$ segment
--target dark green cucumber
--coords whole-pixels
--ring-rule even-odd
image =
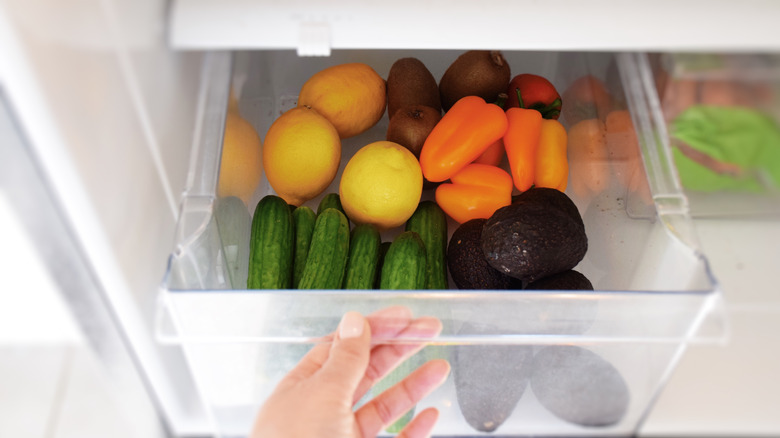
[[[294,259],[293,270],[292,287],[297,288],[307,260],[316,220],[316,215],[310,207],[304,206],[299,206],[293,212],[293,219],[295,226],[294,249]]]
[[[405,290],[424,289],[426,284],[426,251],[424,243],[417,232],[411,231],[404,231],[397,236],[390,245],[385,256],[382,268],[380,284],[380,289],[401,289]],[[408,359],[376,384],[377,392],[389,388],[399,382],[415,368]],[[390,433],[398,433],[410,422],[414,415],[415,407],[413,407],[395,422],[385,429]]]
[[[395,238],[390,246],[383,262],[380,285],[380,289],[399,289],[406,290],[425,289],[426,281],[426,251],[424,243],[417,232],[411,231],[404,231]]]
[[[358,224],[352,229],[350,240],[350,247],[343,287],[345,289],[372,289],[374,286],[377,270],[381,240],[380,234],[376,226],[369,224]]]
[[[342,283],[349,251],[349,224],[345,215],[335,208],[327,208],[317,216],[308,256],[298,287],[300,289],[339,289]]]
[[[346,216],[345,211],[340,200],[340,195],[337,193],[329,193],[323,197],[318,206],[317,210],[317,214],[320,214],[328,208],[334,208],[338,210]]]
[[[446,253],[448,240],[447,217],[441,208],[433,201],[423,201],[406,223],[406,230],[417,232],[424,242],[427,256],[426,281],[426,289],[448,289],[448,283]]]
[[[379,289],[381,280],[381,270],[387,253],[392,242],[386,241],[380,244],[378,261],[377,268],[377,273],[374,284],[374,289]]]
[[[280,197],[273,195],[266,195],[257,205],[253,216],[250,245],[250,258],[247,285],[248,289],[283,289],[290,288],[292,279],[293,259],[294,226],[292,213],[287,203]]]

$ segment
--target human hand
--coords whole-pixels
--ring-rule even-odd
[[[392,338],[400,336],[423,337],[435,337],[442,329],[441,323],[437,318],[427,317],[413,318],[408,308],[398,306],[381,310],[365,318],[357,312],[348,312],[340,322],[337,332],[329,336],[333,341],[316,345],[280,382],[258,414],[251,438],[374,437],[445,381],[451,368],[446,360],[432,360],[421,366],[400,382],[354,411],[353,407],[372,386],[404,360],[423,348],[424,344],[397,344],[371,345],[372,337]],[[429,407],[418,414],[397,436],[407,438],[427,437],[438,418],[438,410]]]

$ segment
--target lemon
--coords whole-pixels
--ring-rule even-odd
[[[277,194],[290,204],[298,206],[322,193],[334,179],[337,173],[341,157],[341,144],[338,133],[331,123],[314,109],[303,107],[297,107],[287,111],[274,121],[266,134],[263,150],[263,160],[266,176],[271,186]]]
[[[252,125],[235,112],[229,112],[226,118],[223,140],[223,146],[219,174],[217,193],[220,197],[234,196],[239,198],[247,205],[261,179],[263,173],[262,154],[262,143],[257,133]]]
[[[339,192],[343,208],[350,219],[357,223],[371,223],[384,230],[396,227],[406,222],[418,206],[422,191],[423,176],[418,160],[408,149],[396,143],[388,141],[378,141],[363,147],[354,154],[345,167],[340,181]]]
[[[348,63],[333,66],[320,71],[312,76],[303,85],[298,98],[298,106],[307,106],[315,109],[328,119],[337,129],[342,139],[354,136],[367,130],[376,124],[384,113],[386,105],[386,84],[384,79],[380,76],[368,65],[361,63]]]

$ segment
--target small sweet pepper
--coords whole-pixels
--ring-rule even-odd
[[[507,128],[507,118],[502,108],[477,96],[466,96],[457,101],[433,129],[424,143],[420,156],[420,163],[425,179],[432,182],[440,182],[448,179],[478,158],[489,147],[504,135]]]
[[[441,207],[443,211],[459,223],[464,223],[471,219],[488,218],[498,209],[511,203],[512,185],[512,177],[504,170],[495,166],[477,163],[473,163],[468,165],[451,177],[451,183],[440,184],[437,188],[435,194],[436,203]]]
[[[540,112],[545,119],[558,119],[561,111],[562,103],[560,95],[550,81],[541,76],[526,73],[515,76],[510,82],[507,92],[508,98],[506,105],[507,108],[517,107],[522,108],[534,109]]]
[[[567,188],[569,168],[567,157],[567,132],[561,123],[556,120],[544,119],[542,122],[538,148],[536,156],[535,181],[534,186],[541,187],[553,188],[563,192]]]
[[[514,107],[507,110],[506,115],[508,122],[508,127],[503,139],[512,176],[515,186],[521,191],[526,191],[534,184],[537,152],[543,119],[541,113],[535,110]]]

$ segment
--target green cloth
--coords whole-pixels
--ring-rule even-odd
[[[688,189],[702,191],[736,190],[758,192],[766,190],[767,183],[780,188],[780,129],[774,120],[761,112],[746,107],[723,107],[698,105],[690,107],[678,116],[671,124],[671,136],[718,161],[738,165],[742,170],[741,175],[719,174],[687,157],[677,148],[673,149],[674,158],[683,186]]]

